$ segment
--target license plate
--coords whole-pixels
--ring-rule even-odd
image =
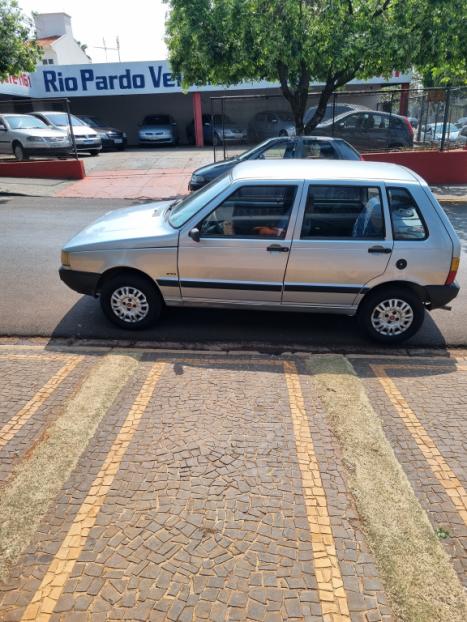
[[[121,144],[123,141],[123,139],[117,138],[115,140],[114,138],[114,143],[117,144]]]
[[[90,144],[94,143],[94,140],[92,139],[84,139],[84,143],[86,144]]]

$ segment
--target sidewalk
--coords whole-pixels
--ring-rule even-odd
[[[79,181],[68,181],[37,179],[0,178],[0,194],[6,193],[30,196],[76,198],[112,198],[142,200],[161,200],[185,195],[188,191],[188,183],[193,170],[212,161],[212,149],[179,148],[175,149],[131,149],[127,151],[103,153],[98,158],[84,157],[87,177]],[[467,186],[435,186],[433,190],[440,203],[467,203]]]
[[[459,351],[448,356],[394,357],[318,355],[273,357],[253,354],[189,353],[134,349],[58,347],[38,341],[22,345],[4,339],[0,354],[0,621],[72,621],[99,620],[310,622],[388,622],[399,619],[450,622],[465,621],[467,607],[461,584],[467,585],[465,453],[467,388],[467,353]]]

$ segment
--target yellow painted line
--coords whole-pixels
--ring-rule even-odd
[[[464,522],[467,526],[467,493],[460,481],[450,467],[421,423],[392,379],[388,377],[384,365],[371,365],[372,369],[380,382],[386,394],[425,458],[432,472],[444,489]],[[414,370],[416,366],[404,366],[388,365],[388,367],[404,368]]]
[[[39,391],[0,429],[0,449],[2,449],[21,429],[53,393],[58,387],[83,359],[83,356],[74,356],[55,374],[51,377]]]
[[[321,477],[308,422],[296,364],[285,360],[283,364],[288,391],[290,408],[292,416],[298,461],[301,473],[304,496],[313,550],[313,557],[319,596],[324,622],[351,622],[346,595],[340,570],[328,512],[326,496]]]
[[[57,553],[51,563],[40,585],[30,603],[24,612],[21,621],[27,621],[46,622],[50,619],[56,604],[71,573],[74,565],[83,550],[87,537],[95,522],[106,496],[112,485],[126,451],[150,401],[158,381],[166,364],[161,361],[153,364],[142,387],[131,408],[127,417],[114,441],[106,459],[92,485]]]

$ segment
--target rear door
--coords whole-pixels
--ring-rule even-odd
[[[326,308],[352,308],[361,293],[365,292],[367,283],[385,272],[393,247],[392,235],[387,204],[387,199],[383,184],[372,182],[353,182],[311,182],[304,190],[301,208],[297,221],[284,284],[283,304],[315,306]]]

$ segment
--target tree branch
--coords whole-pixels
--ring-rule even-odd
[[[381,15],[385,12],[389,5],[391,1],[392,0],[385,0],[384,4],[378,9],[373,13],[373,17],[377,17]]]
[[[348,12],[351,17],[353,14],[353,9],[352,0],[347,0],[348,6]]]

